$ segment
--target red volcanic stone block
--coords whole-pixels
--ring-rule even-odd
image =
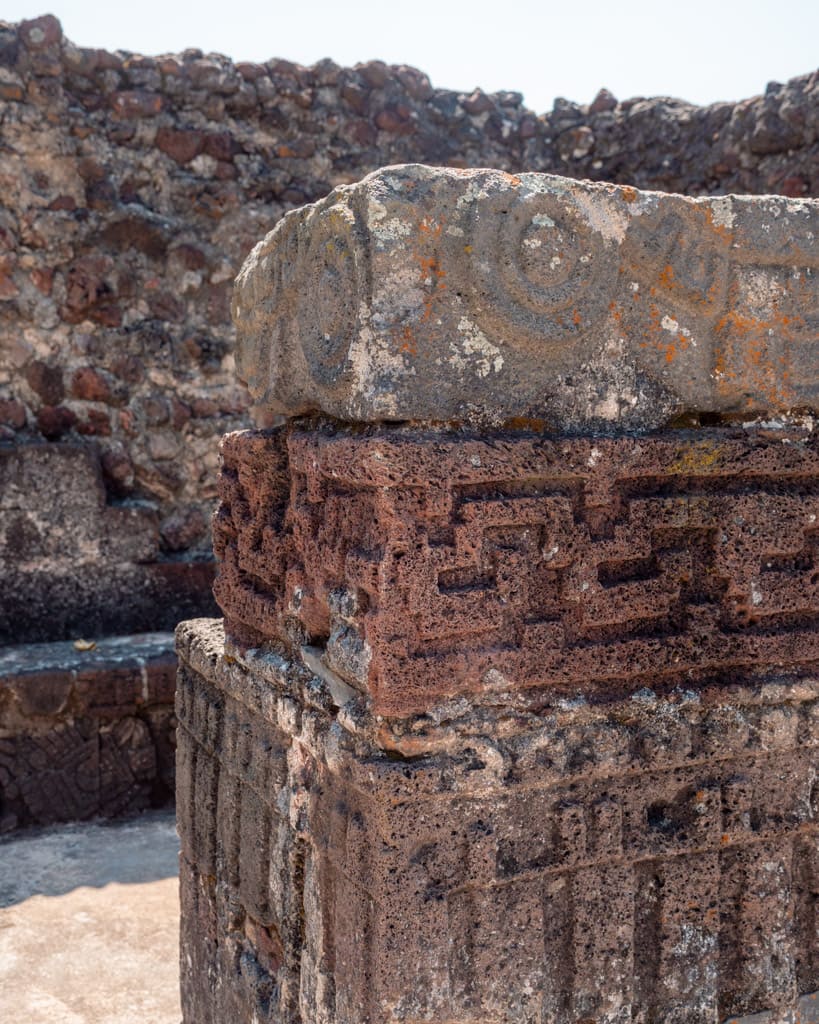
[[[787,676],[699,693],[681,688],[665,696],[649,691],[597,703],[553,699],[535,715],[510,701],[485,707],[453,702],[438,714],[388,724],[352,688],[281,647],[226,656],[220,623],[199,619],[178,628],[178,815],[182,852],[182,990],[186,1021],[208,1024],[259,1019],[354,1024],[522,1024],[640,1021],[710,1024],[767,1010],[769,1021],[787,1021],[819,986],[814,897],[819,845],[812,803],[819,687],[815,675]]]
[[[204,133],[194,130],[178,130],[167,127],[163,127],[158,130],[156,137],[156,143],[157,147],[177,162],[181,164],[187,163],[202,151],[204,140]]]
[[[52,15],[45,15],[38,18],[21,22],[18,29],[20,40],[29,51],[39,51],[59,43],[62,39],[62,28],[57,18]]]
[[[20,429],[26,425],[26,410],[24,405],[20,402],[13,399],[0,400],[0,423],[4,424],[15,429]]]
[[[111,106],[115,112],[124,118],[138,118],[155,116],[161,112],[164,106],[164,99],[161,94],[138,90],[115,92],[111,98]]]
[[[50,440],[56,440],[69,431],[77,422],[76,414],[66,406],[44,406],[37,412],[37,424],[43,435]]]
[[[115,398],[114,390],[109,376],[102,371],[89,366],[80,368],[74,373],[71,383],[71,392],[73,397],[77,399],[107,403],[112,403]]]
[[[492,702],[502,693],[533,709],[556,694],[604,697],[653,688],[702,686],[786,667],[810,669],[819,662],[817,566],[819,447],[811,431],[714,429],[630,438],[548,438],[527,434],[474,436],[383,429],[361,433],[285,429],[229,435],[224,442],[220,506],[214,522],[214,544],[220,564],[215,594],[225,613],[228,637],[245,648],[281,638],[318,648],[323,665],[371,700],[374,712],[387,716],[423,714],[453,697]]]

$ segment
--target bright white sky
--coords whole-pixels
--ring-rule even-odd
[[[619,97],[669,95],[700,103],[740,99],[761,93],[769,80],[781,81],[819,68],[819,0],[623,0],[522,0],[503,3],[493,0],[319,0],[200,0],[189,4],[173,0],[38,0],[5,0],[0,16],[13,22],[49,11],[60,18],[66,35],[79,45],[154,54],[194,47],[224,53],[236,60],[262,61],[276,56],[307,64],[328,56],[344,66],[375,58],[391,63],[409,63],[427,72],[435,86],[471,91],[478,84],[487,91],[510,89],[523,92],[527,105],[539,112],[549,110],[556,95],[588,103],[603,85]]]

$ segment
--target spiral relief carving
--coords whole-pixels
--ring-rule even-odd
[[[312,290],[309,300],[314,312],[310,320],[301,322],[301,346],[311,377],[324,387],[332,388],[343,371],[357,324],[358,280],[356,265],[353,214],[346,208],[331,207],[320,215],[311,226],[307,248],[303,258],[303,280],[311,282]]]
[[[468,297],[471,318],[489,335],[503,339],[514,346],[543,352],[544,342],[569,343],[581,333],[584,326],[606,309],[614,287],[617,267],[601,234],[589,227],[579,210],[573,209],[564,197],[541,193],[516,195],[507,193],[484,199],[472,219],[463,294]]]
[[[270,237],[264,259],[254,258],[241,280],[239,338],[249,356],[240,362],[253,392],[273,412],[299,415],[318,410],[338,419],[451,422],[477,425],[515,421],[568,430],[649,430],[694,412],[733,415],[816,407],[817,239],[819,235],[819,204],[788,199],[733,197],[703,200],[538,175],[409,166],[387,168],[289,217]],[[282,284],[272,302],[267,296],[268,260],[282,263]],[[291,262],[298,268],[290,284],[283,281]],[[244,311],[255,297],[258,315]]]

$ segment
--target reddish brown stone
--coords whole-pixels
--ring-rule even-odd
[[[495,108],[495,104],[491,97],[490,97],[480,89],[475,89],[470,95],[462,100],[461,104],[469,114],[476,115],[487,112]]]
[[[796,1019],[797,995],[819,989],[814,890],[819,861],[811,799],[819,690],[813,675],[697,695],[682,689],[665,698],[650,691],[595,707],[580,701],[552,703],[535,715],[509,704],[476,709],[464,702],[390,729],[324,669],[315,675],[297,655],[276,650],[225,658],[220,625],[202,620],[179,627],[177,811],[182,852],[182,995],[186,1022],[212,1024],[255,1017],[334,1024],[477,1024],[571,1024],[624,1021],[708,1024],[771,1010],[770,1022]]]
[[[781,194],[795,198],[800,198],[810,194],[810,184],[806,177],[799,175],[789,175],[783,179],[779,190]]]
[[[21,86],[14,83],[5,83],[0,83],[0,100],[13,102],[22,100],[25,94]]]
[[[10,274],[0,271],[0,301],[5,301],[14,299],[20,294],[20,290],[13,280]]]
[[[70,430],[77,422],[77,416],[72,410],[64,406],[45,406],[38,410],[36,418],[38,427],[44,436],[51,440],[57,439]]]
[[[71,394],[79,400],[102,402],[110,405],[115,399],[115,390],[109,377],[105,372],[90,366],[86,366],[75,371],[71,383]]]
[[[160,94],[137,90],[115,92],[111,98],[111,105],[114,111],[123,118],[138,118],[155,116],[161,112],[164,106],[164,99]]]
[[[42,294],[47,296],[51,294],[54,275],[53,269],[49,268],[36,268],[31,271],[31,279],[35,286]]]
[[[48,14],[37,18],[21,22],[18,31],[21,42],[31,51],[40,51],[59,43],[62,39],[62,28],[57,18],[52,15]]]
[[[414,129],[410,115],[410,109],[404,105],[385,108],[378,112],[374,119],[376,126],[384,131],[395,134],[410,134]]]
[[[192,414],[190,406],[173,395],[170,400],[171,414],[171,423],[175,431],[180,431],[190,419]]]
[[[171,255],[178,259],[185,269],[192,270],[199,270],[205,267],[207,263],[206,258],[202,250],[194,246],[184,243],[174,247],[171,251]]]
[[[190,161],[202,151],[204,137],[202,132],[194,130],[177,130],[163,126],[158,131],[156,137],[156,146],[179,164],[184,164]]]
[[[203,151],[208,155],[219,161],[230,161],[236,153],[241,151],[241,147],[229,132],[226,131],[222,132],[210,133],[205,136],[203,144]]]
[[[77,423],[76,428],[77,433],[84,436],[99,436],[106,437],[111,435],[112,430],[110,414],[104,411],[95,409],[88,409],[83,419]]]
[[[58,366],[47,364],[39,360],[35,360],[26,367],[26,379],[29,385],[46,405],[58,405],[64,396],[62,369]]]
[[[122,312],[116,300],[111,281],[115,263],[111,257],[98,255],[79,258],[70,268],[66,276],[66,304],[61,313],[64,319],[71,323],[80,323],[84,318],[89,318],[105,326],[118,326],[122,318]]]
[[[413,67],[405,65],[399,65],[393,69],[396,78],[413,99],[423,101],[427,100],[433,95],[434,91],[429,78],[426,74]]]
[[[589,107],[589,114],[596,114],[613,110],[617,108],[617,99],[607,88],[601,88],[593,101]]]
[[[7,425],[15,429],[22,429],[26,424],[26,408],[22,403],[13,399],[4,399],[0,401],[0,423]]]
[[[196,399],[191,406],[193,418],[210,418],[219,414],[219,406],[216,402],[209,399]]]
[[[523,435],[475,438],[384,431],[361,437],[292,431],[229,435],[223,447],[222,503],[214,524],[214,543],[221,565],[215,592],[237,641],[254,642],[295,633],[323,647],[326,665],[368,696],[380,715],[419,714],[456,695],[486,700],[503,691],[535,705],[548,693],[600,695],[742,677],[759,669],[819,665],[819,606],[814,547],[819,511],[811,486],[819,476],[819,445],[812,434],[720,430],[659,435],[646,438],[551,440]]]
[[[73,211],[77,205],[73,196],[67,195],[60,195],[50,202],[47,209],[54,211]]]

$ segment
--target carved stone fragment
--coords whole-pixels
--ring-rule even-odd
[[[288,215],[250,254],[237,280],[232,309],[238,331],[237,368],[259,406],[268,413],[291,415],[320,411],[345,421],[454,421],[498,425],[523,418],[560,430],[629,430],[659,427],[688,412],[740,416],[819,407],[819,376],[814,351],[819,332],[819,202],[768,196],[695,199],[548,176],[403,165],[385,169]]]
[[[180,627],[178,803],[181,844],[183,1007],[190,1024],[265,1021],[337,1024],[576,1024],[580,1021],[710,1024],[766,1011],[760,1022],[811,1021],[816,999],[797,997],[819,989],[815,896],[819,862],[812,786],[819,687],[815,675],[700,695],[688,689],[593,703],[557,700],[537,715],[508,708],[452,707],[447,718],[384,726],[355,696],[340,699],[325,680],[280,647],[226,658],[220,623],[200,619]]]

